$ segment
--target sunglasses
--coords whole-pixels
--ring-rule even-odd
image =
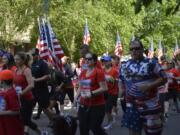
[[[134,47],[129,49],[130,51],[134,51],[132,50],[136,51],[143,49],[140,47]]]
[[[91,57],[87,58],[84,59],[88,61],[90,61],[94,59]]]

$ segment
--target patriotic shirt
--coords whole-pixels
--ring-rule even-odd
[[[136,106],[139,111],[144,112],[149,111],[153,111],[161,108],[160,107],[158,100],[157,93],[157,89],[153,89],[149,91],[144,93],[140,90],[138,89],[138,85],[150,82],[154,79],[158,77],[166,77],[166,75],[159,64],[158,64],[156,60],[147,58],[143,58],[143,60],[139,61],[138,61],[131,59],[126,62],[121,68],[121,72],[120,77],[125,83],[126,91],[126,102]]]

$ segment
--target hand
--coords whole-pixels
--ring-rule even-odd
[[[32,77],[32,79],[35,83],[37,81],[36,78]]]
[[[150,90],[151,90],[151,88],[149,84],[145,83],[143,84],[138,84],[136,85],[139,90],[144,93],[145,92],[146,92]]]

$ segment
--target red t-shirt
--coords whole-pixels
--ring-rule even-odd
[[[113,95],[118,95],[118,70],[115,69],[117,68],[111,68],[111,70],[109,71],[104,70],[105,72],[105,77],[108,88],[108,94]],[[111,80],[112,77],[113,80]]]
[[[82,71],[82,73],[81,73],[79,78],[80,86],[80,91],[89,90],[89,91],[93,91],[99,88],[100,86],[99,87],[99,82],[101,82],[105,81],[105,76],[103,70],[99,69],[97,68],[98,67],[94,68],[91,74],[87,77],[86,74],[87,70]],[[101,105],[105,104],[104,94],[103,93],[95,96],[93,96],[89,99],[86,99],[82,97],[80,97],[80,103],[84,105],[91,106],[97,105]]]
[[[173,80],[169,82],[169,89],[176,89],[177,91],[178,87],[178,81],[175,80],[177,79],[171,79]],[[180,76],[180,72],[175,68],[172,69],[167,72],[168,74],[172,74],[173,77],[179,77]]]
[[[23,124],[21,120],[20,115],[4,115],[0,116],[0,135],[24,135],[24,129]],[[4,98],[5,104],[5,110],[18,111],[20,111],[20,105],[18,97],[16,92],[13,88],[6,91],[0,93],[0,95]]]
[[[25,73],[17,74],[17,72],[15,72],[15,77],[14,82],[15,86],[18,86],[22,88],[23,91],[26,87],[27,87],[28,83],[24,74]],[[24,99],[28,100],[32,100],[33,99],[33,95],[31,91],[28,92],[24,95],[23,96]],[[26,69],[25,67],[24,71]]]

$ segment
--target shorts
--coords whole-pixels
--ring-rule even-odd
[[[105,110],[107,113],[111,113],[112,111],[113,106],[117,106],[117,100],[118,96],[116,95],[112,95],[108,94],[107,97],[105,106]]]
[[[123,116],[122,121],[122,126],[125,127],[126,127],[137,132],[141,132],[143,125],[143,123],[141,119],[140,114],[134,106],[130,107],[126,107],[126,111]]]
[[[143,115],[135,108],[135,106],[130,103],[127,103],[126,105],[127,106],[126,111],[123,116],[122,122],[122,126],[126,127],[137,132],[141,132],[142,129],[144,129],[144,131],[145,131],[147,135],[160,135],[162,131],[162,127],[161,112],[153,114]],[[127,105],[128,104],[130,104],[130,106]]]

